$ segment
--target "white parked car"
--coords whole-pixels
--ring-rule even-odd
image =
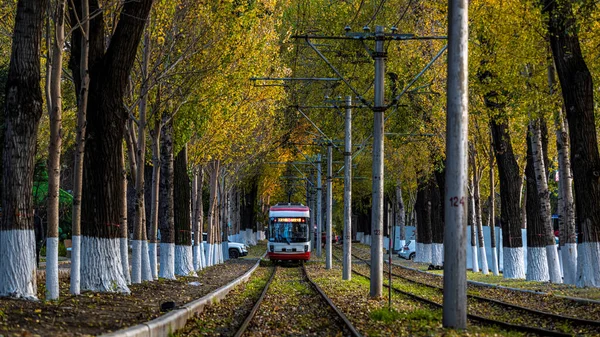
[[[236,259],[242,256],[247,256],[248,254],[248,248],[249,247],[244,244],[230,241],[228,241],[228,246],[229,258]],[[203,241],[206,242],[207,237],[207,233],[203,233]]]
[[[413,260],[416,254],[416,245],[415,240],[408,240],[399,252],[398,256],[409,260]]]

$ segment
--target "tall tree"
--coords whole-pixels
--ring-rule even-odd
[[[547,145],[547,137],[543,140],[542,131],[542,123],[541,118],[531,122],[531,126],[532,135],[531,140],[533,160],[535,175],[537,198],[540,206],[539,209],[542,228],[542,237],[546,252],[547,262],[550,280],[553,283],[562,283],[562,278],[557,250],[552,223],[551,216],[550,196],[548,191],[547,174],[546,168],[547,166],[547,156],[544,155],[544,148],[543,144]]]
[[[572,187],[573,183],[569,153],[569,138],[565,120],[562,114],[562,110],[559,110],[555,118],[556,130],[556,138],[558,155],[559,175],[559,198],[558,202],[559,230],[559,244],[562,257],[563,275],[563,281],[567,284],[576,284],[577,268],[577,238],[575,222],[575,213]]]
[[[514,154],[510,135],[508,131],[508,120],[499,118],[491,121],[494,150],[498,167],[500,182],[501,208],[501,214],[503,249],[503,274],[504,278],[525,278],[524,257],[521,227],[521,217],[519,204],[520,186],[521,178],[516,160]],[[493,97],[485,97],[491,107],[497,105],[492,100]]]
[[[174,169],[173,146],[173,132],[172,123],[169,123],[162,128],[161,158],[160,191],[160,195],[159,224],[161,240],[160,245],[160,265],[159,278],[175,279],[175,240],[174,205]]]
[[[36,259],[32,192],[33,183],[34,161],[37,131],[42,112],[43,101],[40,85],[40,55],[43,21],[47,5],[47,0],[18,0],[13,35],[11,57],[5,94],[4,125],[4,140],[2,156],[2,212],[0,220],[0,296],[36,298],[37,287],[36,282]]]
[[[176,156],[174,166],[174,210],[175,232],[175,274],[185,276],[196,276],[193,262],[192,243],[192,223],[190,217],[191,206],[190,183],[188,173],[187,150],[187,145],[186,143]]]
[[[193,237],[194,245],[193,249],[194,269],[197,270],[202,270],[205,266],[205,261],[203,247],[203,219],[204,215],[202,194],[204,182],[204,171],[202,167],[197,167],[194,171],[194,181],[192,186],[193,190],[193,205],[192,230],[194,233]]]
[[[59,299],[58,264],[59,204],[60,172],[60,159],[62,139],[61,133],[62,123],[62,84],[63,50],[65,42],[64,26],[65,22],[65,0],[58,0],[53,17],[54,23],[54,32],[52,42],[52,56],[48,62],[51,72],[48,76],[50,77],[50,87],[45,89],[50,92],[48,103],[50,122],[50,142],[48,148],[48,204],[47,211],[48,215],[46,254],[46,298],[50,300]]]
[[[90,20],[88,19],[90,14],[89,0],[80,0],[81,8],[79,16],[73,8],[70,8],[70,16],[72,21],[78,24],[80,28],[73,31],[72,39],[79,39],[79,44],[73,42],[71,53],[76,54],[79,50],[79,65],[75,64],[77,57],[71,57],[71,61],[69,65],[72,71],[76,86],[78,90],[77,101],[77,124],[75,158],[74,157],[72,228],[72,248],[71,259],[70,292],[76,295],[80,293],[80,278],[81,270],[80,266],[81,256],[81,202],[83,171],[83,163],[85,147],[87,107],[89,92],[89,48],[90,40],[89,36],[90,28]]]
[[[569,133],[571,145],[571,160],[576,199],[575,199],[578,234],[579,232],[577,286],[600,286],[600,230],[600,156],[598,148],[594,109],[594,90],[592,76],[582,55],[578,33],[578,27],[572,7],[574,2],[570,0],[542,0],[544,14],[548,15],[547,22],[552,52],[562,90],[562,94],[569,127]]]
[[[527,239],[527,280],[538,281],[549,281],[549,275],[546,250],[545,248],[546,244],[543,225],[540,202],[537,190],[536,174],[534,166],[534,156],[532,146],[532,131],[530,127],[530,131],[527,135],[527,162],[525,170],[526,182],[526,193]]]

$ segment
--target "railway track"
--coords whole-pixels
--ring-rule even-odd
[[[546,336],[596,335],[600,335],[600,321],[589,320],[546,312],[476,295],[467,294],[469,310],[480,314],[469,313],[469,318],[488,324],[493,324],[510,329],[534,333]],[[395,291],[442,308],[441,302],[443,298],[443,288],[412,279],[392,272],[391,276],[396,282],[397,286],[391,288]],[[424,293],[428,293],[427,297],[420,296],[405,289],[420,290]],[[509,319],[505,321],[489,318],[490,314]],[[353,253],[354,257],[369,265],[369,261]],[[358,271],[353,267],[353,272],[364,277],[369,277]],[[515,322],[523,322],[528,324],[515,324]],[[401,267],[393,265],[394,269]],[[400,290],[398,286],[405,288]],[[383,272],[388,274],[387,269]]]
[[[310,278],[303,265],[293,268],[276,266],[256,303],[236,333],[236,337],[249,335],[268,336],[287,334],[291,335],[306,334],[327,336],[341,332],[343,336],[362,336],[345,316]],[[309,329],[313,331],[303,331],[309,321],[311,325]],[[289,329],[295,329],[286,333],[280,329]],[[280,291],[285,289],[290,291]]]

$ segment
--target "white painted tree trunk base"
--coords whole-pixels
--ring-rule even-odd
[[[120,240],[117,238],[111,239],[94,237],[82,236],[81,245],[81,289],[98,292],[108,292],[131,293],[126,283],[122,268],[120,249]]]
[[[159,277],[172,280],[176,279],[175,274],[175,243],[160,243],[160,266]]]
[[[152,275],[153,280],[158,280],[158,263],[157,256],[158,258],[157,252],[157,248],[158,244],[156,243],[149,243],[148,247],[149,253],[150,267]]]
[[[436,266],[443,266],[444,248],[444,244],[434,243],[431,246],[431,256],[432,254],[431,260],[433,265]]]
[[[206,268],[206,260],[204,246],[205,245],[202,241],[200,244],[199,250],[200,256],[199,261],[201,268],[202,269]]]
[[[489,270],[485,246],[481,247],[479,247],[479,250],[481,258],[481,270],[484,275],[485,275],[489,274]]]
[[[563,284],[562,276],[557,248],[556,244],[545,246],[547,259],[549,275],[550,282],[557,284]]]
[[[416,243],[415,262],[424,263],[431,263],[432,261],[432,244]]]
[[[223,257],[224,261],[225,261],[229,260],[228,243],[229,242],[222,242],[222,246],[221,248],[223,253]]]
[[[35,232],[32,230],[0,230],[0,297],[22,298],[32,300],[37,300],[37,295],[36,272],[37,268],[36,263]]]
[[[491,251],[492,259],[492,274],[495,276],[499,276],[499,271],[498,260],[497,251],[496,247],[492,247]]]
[[[575,285],[577,281],[577,264],[578,260],[577,245],[576,243],[565,244],[565,245],[561,247],[561,251],[563,271],[563,280],[565,284],[570,284]]]
[[[364,233],[362,232],[357,232],[356,235],[356,241],[357,239],[360,243],[364,243]]]
[[[120,238],[120,247],[121,259],[122,267],[124,275],[126,282],[127,286],[131,284],[131,278],[129,264],[128,238]]]
[[[370,247],[371,245],[371,235],[365,235],[365,244],[369,245]]]
[[[59,298],[59,286],[58,263],[58,247],[59,241],[57,237],[47,237],[46,242],[46,274],[45,278],[46,286],[46,300],[55,300]]]
[[[527,247],[527,268],[526,279],[529,281],[535,281],[546,282],[550,280],[549,276],[546,247]]]
[[[141,283],[142,279],[142,240],[132,240],[132,258],[131,265],[132,263],[131,270],[131,283],[136,284]]]
[[[150,263],[149,252],[148,241],[146,240],[142,240],[141,252],[142,262],[142,267],[141,271],[142,273],[142,280],[145,281],[153,281],[154,279],[152,275],[151,267]]]
[[[81,236],[72,236],[71,264],[70,283],[70,293],[74,295],[80,295],[81,267]]]
[[[472,271],[475,272],[479,272],[479,271],[478,250],[476,245],[472,245],[471,247],[472,255]]]
[[[578,269],[577,274],[577,281],[576,283],[577,287],[600,287],[600,242],[583,242],[578,245],[577,262]]]
[[[205,266],[208,267],[212,266],[213,259],[211,246],[213,246],[211,244],[207,243],[203,243],[204,247],[205,262]]]
[[[512,248],[508,247],[503,247],[503,277],[506,279],[525,279],[524,252],[523,247],[516,247]]]
[[[195,244],[192,249],[193,249],[193,261],[194,269],[195,271],[199,271],[203,269],[202,257],[201,250],[201,245]]]
[[[186,245],[175,245],[175,274],[183,276],[197,276],[194,267],[193,263],[193,259],[192,246]]]

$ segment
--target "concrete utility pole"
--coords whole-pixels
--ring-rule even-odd
[[[326,228],[326,269],[332,269],[332,178],[332,160],[333,162],[332,154],[332,150],[333,146],[330,142],[327,147],[327,153],[328,157],[327,162],[327,182],[326,211],[327,215]]]
[[[468,158],[467,154],[468,128],[468,0],[450,0],[448,13],[449,31],[447,78],[447,95],[446,174],[445,222],[446,226],[444,233],[445,250],[444,261],[443,310],[443,327],[466,329],[467,322],[466,289],[466,248],[467,204]]]
[[[317,219],[317,227],[316,231],[317,239],[317,257],[321,257],[322,249],[322,193],[321,170],[321,154],[317,154],[317,205],[316,209]]]
[[[346,108],[345,111],[345,134],[344,169],[344,218],[343,241],[343,272],[342,276],[343,280],[351,280],[352,261],[351,257],[352,247],[352,228],[351,224],[352,218],[352,192],[352,137],[351,133],[352,127],[352,96],[346,96],[345,101]]]
[[[384,170],[384,112],[386,108],[384,100],[384,84],[386,52],[384,50],[384,26],[376,26],[375,35],[375,50],[372,55],[375,61],[374,104],[373,160],[372,167],[372,207],[371,246],[370,297],[380,297],[382,293],[383,263],[383,242],[382,238],[383,232],[383,196]]]

